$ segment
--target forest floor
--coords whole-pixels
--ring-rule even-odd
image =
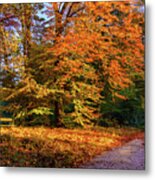
[[[81,164],[86,164],[99,155],[104,154],[103,160],[108,159],[113,159],[115,156],[115,154],[119,155],[115,161],[121,162],[121,154],[125,155],[127,161],[130,154],[134,154],[133,159],[136,166],[136,156],[140,156],[141,160],[143,161],[144,156],[142,139],[144,138],[144,132],[140,130],[133,128],[110,128],[76,129],[50,128],[44,127],[10,127],[6,128],[2,127],[0,129],[0,166],[29,167],[43,167],[66,168],[82,168]],[[99,166],[94,168],[104,168],[104,166]],[[113,166],[107,165],[109,166],[105,168],[112,168]],[[128,147],[126,150],[126,146]],[[126,145],[124,144],[129,143]]]

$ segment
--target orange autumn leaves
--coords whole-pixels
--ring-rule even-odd
[[[131,83],[131,81],[128,77],[124,69],[120,66],[119,62],[115,60],[111,60],[110,65],[108,70],[109,72],[109,78],[108,80],[112,88],[120,90],[123,88],[127,88]]]
[[[128,129],[122,128],[116,129],[112,128],[90,129],[85,130],[79,129],[73,129],[53,128],[53,129],[42,127],[29,127],[25,128],[21,127],[16,127],[12,128],[2,128],[1,133],[0,152],[2,152],[0,155],[0,165],[3,166],[36,167],[51,167],[60,168],[67,167],[65,168],[74,167],[79,167],[80,165],[85,163],[95,156],[115,147],[119,146],[126,142],[135,138],[143,138],[144,134],[140,131],[132,128]]]
[[[84,74],[85,64],[92,64],[96,63],[101,64],[100,71],[101,75],[109,74],[108,80],[111,88],[119,90],[129,87],[131,85],[132,81],[129,71],[133,71],[142,72],[144,64],[143,59],[143,54],[144,46],[142,43],[142,28],[138,24],[143,22],[142,14],[136,10],[136,6],[132,6],[127,2],[85,2],[85,12],[81,12],[79,16],[73,18],[72,22],[72,26],[66,27],[68,33],[64,36],[60,36],[56,38],[56,44],[49,50],[54,53],[56,59],[61,59],[58,65],[55,69],[57,72],[63,69],[66,71],[66,75],[62,77],[64,80],[64,77],[68,78],[70,74],[74,75],[76,74],[80,75]],[[96,75],[95,69],[93,74],[91,65],[91,77],[97,80]],[[116,15],[120,10],[120,16],[115,15],[114,11],[116,11]],[[85,74],[85,78],[90,72],[89,69]]]
[[[139,1],[134,3],[130,2],[74,2],[51,3],[33,4],[26,5],[22,9],[20,4],[14,5],[11,8],[21,9],[21,18],[15,9],[13,13],[16,17],[16,20],[20,22],[18,31],[19,35],[16,40],[17,47],[15,56],[8,54],[9,66],[15,70],[16,76],[15,78],[12,72],[8,73],[12,77],[13,85],[8,92],[12,92],[6,100],[11,102],[10,108],[16,119],[23,119],[25,125],[28,117],[30,123],[35,119],[37,125],[41,117],[43,124],[53,125],[57,127],[62,126],[66,126],[63,121],[72,122],[74,126],[96,125],[100,124],[101,119],[105,119],[107,112],[106,108],[101,106],[105,103],[107,107],[111,102],[117,107],[119,103],[126,103],[124,100],[137,99],[139,88],[135,82],[144,81],[144,44],[143,40],[144,32],[144,13],[139,10]],[[20,64],[17,63],[17,58],[15,58],[15,63],[13,63],[13,57],[17,57],[16,53],[21,56]],[[45,111],[47,108],[51,111],[52,117],[48,117]],[[37,12],[42,12],[45,18],[39,18]],[[120,105],[119,112],[123,113],[123,105]],[[109,106],[110,115],[113,107]],[[114,114],[116,119],[121,117]],[[23,113],[24,111],[24,116],[17,116]],[[36,111],[42,111],[41,115]],[[14,33],[9,32],[11,37]],[[12,81],[7,79],[8,84]],[[121,123],[125,122],[123,117]],[[143,97],[142,90],[140,96]],[[27,39],[27,33],[29,38]],[[4,80],[6,79],[4,74]]]
[[[101,97],[101,92],[107,90],[113,99],[118,98],[124,100],[128,99],[127,94],[123,95],[121,91],[126,89],[133,85],[133,82],[135,74],[142,77],[144,64],[143,58],[144,52],[144,46],[142,42],[143,30],[142,25],[144,20],[143,15],[136,6],[134,6],[127,2],[86,2],[83,4],[84,10],[79,12],[71,17],[69,16],[60,21],[63,16],[58,10],[57,9],[55,15],[57,23],[55,25],[55,40],[53,46],[47,50],[53,54],[53,59],[49,60],[48,63],[52,69],[53,75],[55,78],[55,86],[59,89],[64,90],[66,96],[67,102],[73,103],[75,107],[72,116],[83,125],[83,121],[89,122],[92,119],[100,117],[99,108],[101,98],[107,99],[105,97]],[[51,28],[49,28],[47,39],[54,34],[51,34]],[[81,4],[76,4],[76,8],[80,8]],[[61,14],[61,18],[57,15]],[[91,101],[93,105],[89,105]],[[56,3],[54,8],[57,8]]]

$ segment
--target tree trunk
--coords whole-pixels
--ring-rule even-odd
[[[31,27],[32,19],[31,21],[32,15],[32,8],[30,4],[28,4],[24,5],[26,4],[23,5],[22,3],[21,7],[23,15],[20,18],[22,27],[23,39],[23,54],[28,58],[30,58],[31,41],[32,40],[31,37]]]
[[[56,127],[62,127],[63,126],[61,114],[61,106],[59,102],[57,101],[54,102],[55,110],[55,121]]]

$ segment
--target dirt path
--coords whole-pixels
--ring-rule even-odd
[[[100,169],[115,169],[134,170],[144,170],[145,168],[144,159],[145,161],[144,145],[144,141],[140,139],[136,139],[129,142],[123,146],[118,148],[115,148],[93,159],[89,163],[82,166],[81,167],[81,168]]]

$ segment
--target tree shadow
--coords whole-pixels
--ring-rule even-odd
[[[68,167],[68,168],[72,166],[72,153],[68,151],[63,151],[65,152],[59,151],[54,152],[56,151],[53,149],[45,146],[47,146],[44,141],[32,138],[19,138],[6,134],[0,136],[1,141],[0,142],[0,153],[1,151],[0,160],[0,166],[9,167],[52,167],[56,168],[63,167]]]

